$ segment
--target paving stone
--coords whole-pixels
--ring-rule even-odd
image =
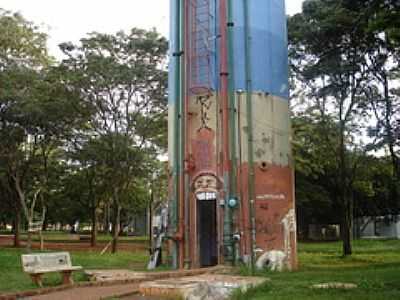
[[[151,296],[164,296],[180,298],[187,300],[217,300],[228,299],[235,289],[240,289],[244,291],[251,287],[259,285],[269,280],[268,278],[254,277],[247,277],[211,274],[206,274],[198,276],[187,277],[171,280],[160,280],[149,282],[145,282],[139,285],[139,290],[142,295]]]
[[[351,283],[331,282],[329,283],[315,284],[311,286],[311,288],[318,289],[353,289],[359,287],[355,284]]]
[[[126,270],[86,270],[85,273],[90,279],[90,281],[109,281],[120,280],[137,279],[139,280],[148,278],[148,274],[146,274],[143,272],[137,272]]]

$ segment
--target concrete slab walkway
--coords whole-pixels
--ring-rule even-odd
[[[265,277],[249,277],[214,274],[204,274],[202,275],[185,277],[179,278],[158,280],[154,281],[147,281],[139,284],[139,288],[140,294],[148,296],[167,297],[170,299],[210,299],[219,300],[228,299],[235,290],[239,289],[244,292],[252,287],[256,287],[271,280]]]
[[[6,295],[4,299],[18,299],[41,300],[73,300],[77,299],[82,300],[98,300],[116,297],[120,299],[139,300],[158,300],[158,296],[154,297],[140,297],[138,293],[139,291],[139,284],[143,282],[152,281],[160,279],[170,279],[191,276],[198,276],[203,274],[224,273],[231,269],[223,266],[217,266],[209,268],[188,270],[167,271],[161,272],[136,272],[124,270],[108,270],[87,272],[94,282],[82,283],[72,287],[61,287],[61,289],[49,291],[45,288],[43,292],[33,290],[34,294],[29,292],[24,294],[23,293]]]
[[[102,286],[80,287],[73,288],[61,291],[48,294],[30,297],[23,299],[36,300],[78,300],[95,300],[106,299],[111,297],[132,295],[138,291],[138,284],[119,284],[121,285]]]

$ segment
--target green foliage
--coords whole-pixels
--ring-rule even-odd
[[[331,213],[340,211],[340,202],[338,198],[338,178],[341,174],[338,168],[338,158],[334,155],[334,149],[338,147],[338,129],[335,122],[327,120],[323,122],[317,117],[313,118],[305,114],[293,117],[293,130],[294,134],[293,145],[296,170],[296,202],[300,237],[308,238],[301,234],[307,234],[309,224],[340,224],[341,220],[340,215]],[[355,163],[355,171],[352,176],[352,184],[351,191],[354,202],[354,216],[373,216],[391,214],[397,214],[399,204],[396,198],[392,197],[391,190],[395,180],[392,175],[391,162],[386,158],[378,158],[359,151],[354,150],[346,152],[347,158]]]
[[[35,214],[37,198],[40,198],[41,205],[51,196],[50,175],[53,170],[52,163],[59,164],[53,152],[59,145],[60,136],[70,128],[70,124],[75,118],[74,112],[69,108],[71,103],[71,94],[58,80],[54,75],[50,65],[51,59],[47,56],[46,45],[46,35],[40,32],[38,28],[18,15],[13,15],[1,9],[0,16],[0,28],[2,41],[0,49],[0,100],[0,135],[1,139],[0,150],[0,175],[1,189],[7,191],[6,201],[15,209],[16,215],[21,208],[26,221],[32,221]]]
[[[398,186],[400,163],[397,152],[398,137],[396,132],[399,107],[395,96],[390,92],[392,69],[397,63],[395,58],[398,52],[397,45],[393,34],[396,21],[388,23],[388,17],[397,14],[398,3],[390,1],[355,1],[309,0],[304,2],[302,13],[289,18],[289,48],[291,68],[291,83],[294,88],[293,98],[295,115],[294,123],[295,133],[294,143],[295,151],[298,195],[300,211],[300,219],[306,222],[313,218],[341,224],[341,229],[345,254],[351,254],[351,238],[353,213],[354,208],[367,207],[373,200],[379,202],[378,206],[387,208],[395,202],[399,202],[399,196],[392,184],[387,188],[393,201],[383,204],[388,199],[378,186],[382,187],[381,180],[370,176],[367,169],[376,163],[386,168],[386,161],[375,161],[367,154],[370,150],[386,148],[390,150],[394,181],[394,186]],[[378,124],[373,130],[375,139],[373,145],[365,145],[365,134],[372,115],[378,120]],[[329,208],[341,214],[321,214],[312,208],[313,204],[325,211]],[[373,210],[371,204],[369,214],[379,213],[379,209]],[[394,205],[391,211],[395,212],[399,205]]]
[[[59,69],[64,75],[64,80],[72,90],[79,94],[81,100],[90,109],[91,117],[78,139],[74,139],[69,155],[87,183],[83,188],[90,191],[84,199],[92,212],[92,223],[94,223],[97,208],[112,209],[114,239],[113,248],[115,252],[121,217],[144,211],[149,199],[147,182],[151,181],[151,175],[154,171],[158,154],[165,149],[166,125],[165,117],[166,109],[166,72],[163,67],[166,59],[167,41],[154,31],[147,31],[133,28],[129,33],[122,32],[112,35],[93,33],[82,39],[80,45],[65,43],[60,46],[67,58],[61,64]]]
[[[123,214],[136,214],[144,210],[149,199],[148,188],[152,173],[159,168],[157,156],[166,150],[166,74],[165,67],[167,44],[166,40],[154,31],[134,29],[127,33],[121,31],[114,35],[94,33],[81,40],[80,46],[67,43],[60,45],[66,56],[62,63],[57,64],[48,56],[46,47],[47,37],[36,25],[20,16],[0,9],[0,191],[6,195],[1,206],[2,216],[9,223],[15,213],[22,212],[27,222],[33,220],[43,206],[47,208],[47,222],[73,223],[77,220],[96,222],[99,215],[110,213],[110,205],[115,205],[118,209],[113,209],[114,218],[123,208]],[[125,221],[114,219],[114,225]]]
[[[11,66],[40,67],[49,63],[49,58],[47,52],[47,35],[41,32],[39,27],[26,20],[19,14],[14,14],[0,8],[0,70],[3,71]]]
[[[339,132],[337,125],[333,120],[327,117],[323,120],[317,116],[310,115],[304,114],[292,117],[292,127],[294,139],[292,143],[296,166],[296,170],[307,176],[313,177],[315,178],[322,175],[328,175],[336,167],[337,161],[336,157],[329,157],[332,159],[327,159],[327,154],[337,148],[337,144]]]
[[[153,160],[159,149],[165,143],[160,140],[160,136],[164,137],[165,127],[164,116],[166,104],[166,72],[161,68],[165,60],[167,45],[166,41],[155,32],[133,29],[130,33],[119,32],[115,35],[109,35],[94,33],[81,40],[81,45],[64,44],[60,47],[68,57],[60,66],[72,88],[80,93],[82,98],[92,109],[92,117],[89,123],[89,130],[84,133],[87,137],[82,139],[78,145],[75,157],[84,166],[95,166],[103,175],[102,181],[121,190],[129,188],[129,182],[137,176],[144,176],[151,172]]]

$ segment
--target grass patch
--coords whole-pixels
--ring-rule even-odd
[[[375,241],[362,240],[354,242],[354,254],[350,257],[342,258],[341,253],[341,243],[308,243],[299,245],[299,255],[300,269],[296,272],[287,272],[281,273],[263,272],[256,275],[270,277],[271,281],[255,289],[251,289],[246,293],[235,293],[233,300],[251,300],[272,299],[276,300],[293,299],[347,299],[351,300],[364,299],[370,300],[385,299],[400,299],[400,241],[395,240]],[[311,289],[310,285],[329,282],[337,282],[354,283],[358,285],[358,289],[348,290],[337,290],[331,289],[325,290]],[[242,270],[243,274],[248,274],[248,270]]]
[[[300,267],[299,271],[278,273],[266,272],[259,273],[256,275],[268,277],[272,280],[257,288],[250,290],[246,293],[235,293],[233,300],[257,300],[272,299],[277,300],[290,299],[338,299],[359,300],[400,299],[400,241],[395,240],[377,241],[369,241],[363,240],[354,242],[354,256],[341,258],[341,243],[299,243],[299,255]],[[122,251],[114,255],[107,253],[101,256],[95,251],[71,251],[73,265],[82,265],[84,269],[123,269],[144,270],[148,257],[146,251],[133,253]],[[25,290],[35,288],[28,275],[23,273],[19,256],[25,252],[21,249],[0,248],[0,293]],[[310,289],[311,285],[333,281],[358,284],[358,288],[353,290],[322,290]],[[44,286],[52,286],[60,284],[61,280],[60,275],[56,273],[44,275]],[[76,272],[73,277],[77,281],[87,280],[82,272]],[[248,269],[242,269],[240,273],[248,275]],[[158,270],[164,270],[168,267],[162,266]]]
[[[121,269],[144,270],[148,257],[146,252],[140,252],[134,253],[122,251],[115,254],[106,253],[102,255],[94,251],[79,251],[75,252],[70,252],[73,265],[81,265],[85,269]],[[19,291],[36,288],[27,274],[23,272],[20,257],[26,252],[22,249],[0,248],[0,293]],[[49,273],[44,275],[43,280],[44,286],[55,286],[61,284],[61,277],[59,273]],[[74,272],[74,281],[86,281],[87,279],[83,271],[79,272]]]

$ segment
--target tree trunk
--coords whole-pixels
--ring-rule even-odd
[[[148,226],[149,244],[149,249],[153,250],[153,230],[152,217],[153,219],[152,210],[152,198],[149,204],[148,211],[149,220],[148,222]],[[136,225],[135,228],[136,230]],[[136,221],[136,218],[135,219]]]
[[[40,244],[40,250],[43,251],[44,249],[44,239],[42,231],[41,230],[37,233],[39,234]]]
[[[32,232],[28,230],[27,233],[26,251],[29,253],[31,252],[32,248]]]
[[[45,217],[42,225],[42,231],[46,231],[48,226],[49,221],[47,217]]]
[[[97,244],[97,218],[96,207],[94,206],[92,206],[92,222],[91,239],[91,247],[95,247]]]
[[[352,200],[348,195],[348,188],[346,156],[345,141],[345,125],[343,120],[340,123],[340,156],[339,167],[341,176],[340,181],[340,197],[342,209],[342,219],[341,234],[343,245],[343,256],[347,256],[352,254]]]
[[[23,191],[20,180],[19,174],[15,174],[15,176],[13,176],[15,186],[19,200],[19,206],[22,210],[26,219],[28,226],[27,236],[26,249],[28,253],[31,252],[32,244],[32,234],[29,229],[30,225],[28,224],[32,223],[32,217],[29,212],[26,201],[25,194]],[[32,204],[32,208],[34,208],[34,204]]]
[[[21,243],[20,242],[20,229],[21,217],[20,213],[18,209],[16,209],[15,214],[13,228],[14,237],[13,246],[16,247],[20,247]]]
[[[343,251],[343,256],[353,255],[352,254],[352,214],[349,207],[351,203],[345,203],[346,208],[344,209],[343,214],[343,220],[342,225],[343,233],[342,231]]]
[[[120,216],[121,208],[119,204],[115,201],[114,206],[114,215],[113,230],[112,249],[112,253],[117,253],[118,239],[120,231]]]
[[[104,205],[104,209],[103,224],[103,232],[107,234],[111,233],[110,232],[109,228],[110,224],[110,204],[108,203]]]

